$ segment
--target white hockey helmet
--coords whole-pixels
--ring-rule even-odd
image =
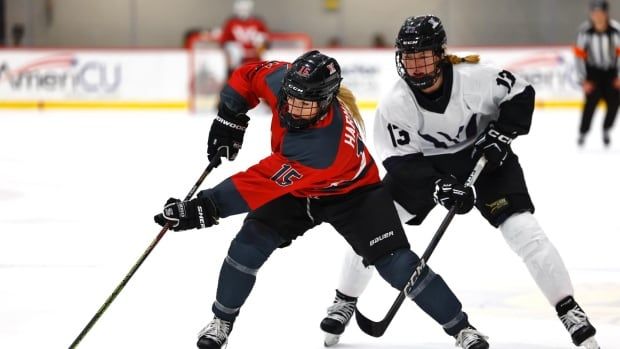
[[[233,11],[235,15],[236,16],[240,18],[245,19],[249,18],[253,13],[254,7],[254,1],[252,0],[235,0],[233,6]]]

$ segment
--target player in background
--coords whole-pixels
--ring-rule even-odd
[[[234,15],[224,23],[220,38],[220,42],[226,54],[228,69],[228,75],[229,77],[234,69],[245,63],[261,61],[261,55],[268,45],[268,29],[263,20],[253,15],[254,5],[254,0],[234,0],[233,7],[233,11]]]
[[[199,192],[196,199],[184,202],[174,199],[167,202],[163,213],[154,218],[161,225],[171,222],[174,230],[210,227],[223,217],[248,212],[243,225],[231,244],[221,269],[215,302],[212,308],[215,318],[199,333],[198,348],[221,348],[229,337],[234,322],[254,285],[257,272],[275,249],[284,247],[313,227],[324,222],[331,224],[365,262],[374,265],[384,279],[397,289],[403,289],[420,258],[411,250],[392,200],[382,186],[376,165],[362,141],[358,125],[363,123],[351,92],[341,85],[341,71],[337,61],[316,51],[309,51],[290,64],[282,62],[262,62],[245,65],[236,70],[222,91],[218,117],[213,121],[209,136],[208,153],[211,160],[220,148],[227,149],[227,159],[233,160],[239,151],[249,119],[245,114],[258,104],[259,97],[266,100],[272,111],[271,138],[272,154],[244,172],[237,173],[212,188]],[[461,348],[484,349],[489,347],[484,337],[470,325],[459,301],[442,278],[426,267],[410,293],[411,298],[450,335],[457,337]],[[315,258],[321,258],[318,250]]]
[[[611,141],[610,136],[610,131],[613,126],[620,103],[620,24],[610,19],[608,12],[609,6],[606,0],[590,0],[590,20],[584,23],[580,27],[574,51],[576,56],[576,62],[579,81],[582,85],[585,96],[585,103],[582,113],[582,118],[579,132],[578,145],[583,146],[586,136],[590,129],[592,118],[600,99],[606,100],[607,110],[603,125],[603,142],[605,146],[609,146]]]
[[[535,90],[522,79],[507,71],[479,65],[458,63],[478,63],[478,56],[459,57],[446,54],[446,33],[438,17],[428,15],[407,18],[399,31],[396,41],[396,67],[400,77],[391,90],[380,102],[375,118],[374,137],[377,153],[387,171],[383,183],[393,197],[402,220],[411,225],[420,225],[437,203],[449,209],[455,205],[457,214],[467,213],[475,206],[489,223],[500,230],[510,248],[523,259],[531,275],[569,332],[575,344],[597,348],[594,338],[595,330],[573,297],[573,289],[569,275],[557,250],[549,240],[533,215],[534,209],[517,156],[511,150],[510,144],[517,136],[528,134],[534,107]],[[341,331],[352,314],[356,301],[367,285],[372,273],[372,269],[363,267],[359,258],[352,250],[346,257],[336,298],[323,322],[342,321]],[[474,188],[462,185],[478,158],[483,155],[489,161],[478,179]]]

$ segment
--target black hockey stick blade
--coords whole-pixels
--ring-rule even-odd
[[[397,299],[392,306],[386,315],[381,321],[377,322],[369,319],[365,316],[356,308],[355,313],[357,323],[360,329],[365,333],[371,336],[376,337],[380,337],[383,335],[397,312],[398,309],[403,302],[406,297],[403,291],[401,291]]]

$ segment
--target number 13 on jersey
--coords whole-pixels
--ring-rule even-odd
[[[399,127],[390,123],[387,126],[387,127],[392,143],[393,146],[396,147],[399,145],[404,145],[409,144],[411,140],[408,132],[399,128]]]

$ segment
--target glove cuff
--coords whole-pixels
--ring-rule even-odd
[[[228,108],[224,103],[220,103],[218,110],[218,116],[222,119],[242,126],[247,127],[250,119],[245,113],[241,112],[235,112]]]
[[[487,128],[486,135],[490,138],[496,140],[501,143],[508,145],[510,145],[516,136],[516,134],[513,136],[509,134],[503,132],[499,129],[491,125],[488,129]]]
[[[496,131],[502,135],[509,137],[514,140],[518,135],[516,131],[511,131],[499,124],[495,123],[491,123],[488,128],[487,133],[491,130],[495,130]]]
[[[234,121],[228,120],[218,115],[215,119],[215,121],[220,123],[227,127],[244,132],[246,131],[247,127],[247,122],[245,125],[239,124]]]

